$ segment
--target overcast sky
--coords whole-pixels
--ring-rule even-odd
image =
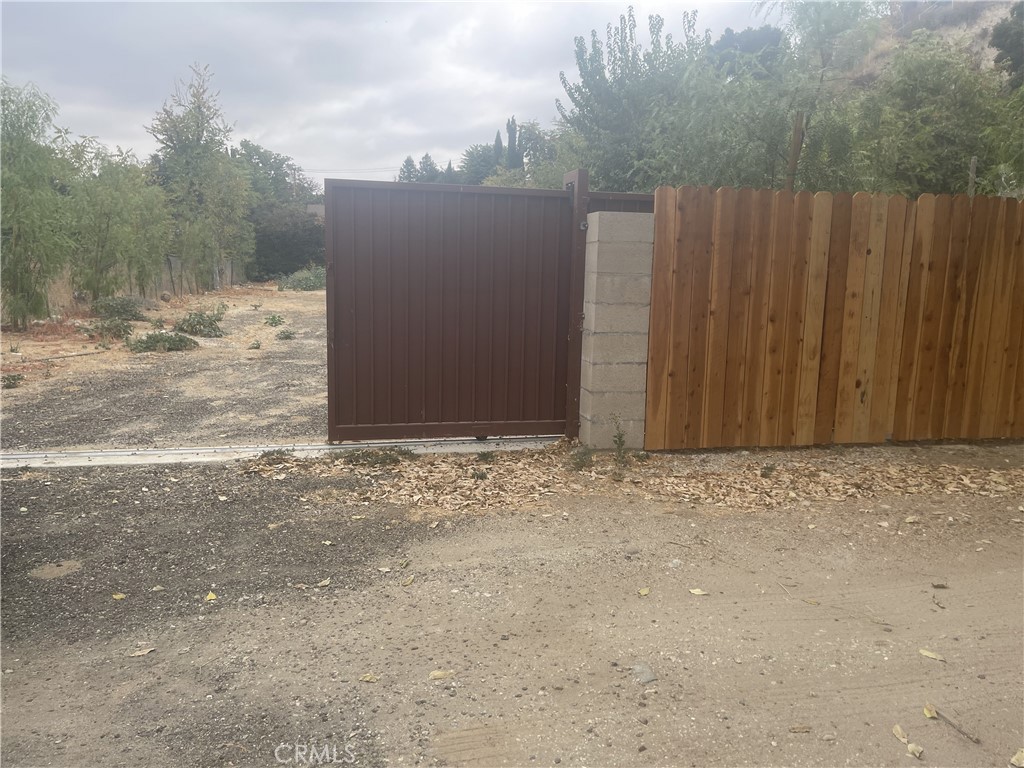
[[[244,137],[295,159],[311,176],[392,180],[405,156],[429,152],[442,167],[450,159],[457,165],[462,151],[472,143],[491,141],[510,115],[549,127],[556,117],[555,99],[564,96],[558,72],[576,81],[573,37],[600,31],[626,11],[628,3],[171,3],[92,3],[4,2],[2,6],[2,70],[14,86],[32,81],[60,104],[59,125],[147,156],[156,146],[144,129],[194,61],[210,66],[235,143]],[[689,3],[633,3],[642,30],[650,12],[666,17],[666,30],[680,36],[683,10],[698,10],[698,29],[709,28],[715,38],[728,26],[738,29],[762,23],[748,2],[693,2]]]

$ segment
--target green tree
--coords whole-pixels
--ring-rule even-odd
[[[418,167],[410,154],[403,162],[396,181],[408,183],[418,181]]]
[[[160,187],[150,184],[149,175],[130,152],[111,152],[101,145],[90,142],[88,148],[89,158],[85,168],[70,184],[71,200],[75,229],[75,247],[72,262],[72,278],[76,288],[88,292],[93,299],[113,294],[126,286],[143,294],[155,287],[167,249],[170,230],[170,217],[165,194]]]
[[[1009,123],[1005,101],[1000,95],[1000,82],[996,71],[979,69],[968,52],[928,32],[916,32],[910,41],[899,49],[872,88],[855,105],[856,148],[862,183],[868,189],[916,196],[922,193],[955,193],[967,191],[970,161],[976,155],[980,175],[987,174],[1000,159],[991,139],[993,126],[1021,138],[1021,126]]]
[[[227,144],[231,131],[224,118],[218,102],[218,94],[211,89],[212,74],[207,67],[193,65],[190,83],[181,82],[146,130],[157,140],[156,173],[170,200],[174,218],[173,251],[190,267],[199,285],[220,289],[222,260],[231,259],[243,265],[254,249],[253,227],[248,218],[251,204],[251,182],[246,172],[229,157]]]
[[[997,53],[994,60],[997,66],[1006,71],[1009,77],[1009,85],[1011,89],[1019,89],[1024,83],[1024,0],[1012,5],[1008,16],[993,26],[990,41],[990,45],[996,49]]]
[[[483,183],[484,179],[494,174],[498,167],[495,157],[493,145],[479,144],[473,144],[465,151],[460,161],[459,170],[464,183],[468,185],[478,185]]]
[[[416,180],[422,183],[436,183],[441,179],[442,172],[430,155],[429,153],[425,153],[419,162],[417,170],[418,175]]]
[[[49,315],[47,289],[60,272],[73,248],[69,230],[69,201],[66,184],[74,172],[60,151],[61,135],[53,126],[58,110],[54,101],[31,84],[20,88],[10,85],[5,78],[2,82],[2,131],[0,135],[0,196],[4,208],[0,230],[0,269],[2,273],[3,317],[17,328],[25,328],[29,319]]]

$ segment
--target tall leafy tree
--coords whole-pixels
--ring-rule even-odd
[[[211,88],[212,74],[208,68],[193,64],[191,81],[180,82],[171,97],[162,107],[147,130],[157,141],[156,172],[170,199],[174,218],[173,250],[192,270],[199,284],[215,288],[220,288],[222,260],[231,259],[243,264],[253,251],[253,229],[248,217],[251,201],[251,183],[245,171],[232,161],[228,153],[228,140],[231,134],[218,102],[218,93]]]
[[[425,153],[419,162],[417,169],[418,175],[416,180],[422,183],[434,183],[439,181],[443,173],[432,158],[429,153]]]
[[[2,131],[0,135],[0,198],[4,207],[0,229],[0,267],[4,318],[17,328],[24,328],[30,319],[49,314],[47,290],[64,266],[74,246],[69,227],[70,203],[66,186],[74,172],[60,148],[67,135],[56,131],[54,123],[58,110],[54,101],[31,84],[20,88],[10,85],[5,78],[2,82]]]
[[[499,165],[495,157],[493,145],[481,144],[474,144],[465,150],[460,161],[459,170],[464,183],[468,185],[478,185],[483,183],[484,179],[494,174]]]
[[[143,294],[155,288],[167,249],[170,231],[170,215],[165,194],[161,188],[150,183],[150,176],[130,152],[111,152],[100,144],[88,142],[88,163],[70,184],[75,240],[74,255],[72,261],[72,278],[76,288],[88,292],[93,299],[113,294],[126,287]]]
[[[1012,4],[1008,16],[994,25],[991,32],[990,43],[997,51],[995,58],[995,63],[1008,73],[1010,89],[1020,89],[1024,83],[1024,0]]]
[[[397,181],[408,183],[418,181],[418,167],[410,154],[404,160],[398,174]]]

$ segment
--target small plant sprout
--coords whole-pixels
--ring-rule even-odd
[[[285,319],[281,315],[277,314],[270,314],[264,321],[265,324],[271,327],[277,327],[286,323]]]
[[[295,332],[287,329],[283,329],[276,334],[276,339],[285,341],[292,340],[296,338]]]

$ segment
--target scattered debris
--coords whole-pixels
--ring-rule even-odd
[[[1024,768],[1024,748],[1018,750],[1014,757],[1010,759],[1009,764],[1015,768]]]
[[[117,592],[112,595],[113,599],[116,600],[124,600],[127,596],[123,593]]]
[[[204,599],[204,601],[209,602],[215,601],[217,599],[217,595],[214,592],[210,591],[208,593]]]
[[[330,586],[331,582],[331,578],[326,578],[316,584],[317,587],[326,587]]]
[[[907,746],[907,750],[909,754],[913,755],[915,758],[920,759],[923,752],[923,748],[915,743],[909,743]]]
[[[893,726],[892,732],[895,737],[900,741],[905,744],[909,744],[909,739],[906,733],[899,724]]]
[[[945,658],[941,655],[927,649],[919,649],[919,653],[924,656],[928,658],[936,660],[942,662],[946,662]]]
[[[405,579],[401,582],[401,586],[406,587],[411,586],[415,579],[415,575],[410,575]]]
[[[925,716],[931,718],[935,718],[944,722],[973,743],[980,744],[981,742],[980,738],[964,728],[963,726],[930,704],[926,703],[924,709]]]

